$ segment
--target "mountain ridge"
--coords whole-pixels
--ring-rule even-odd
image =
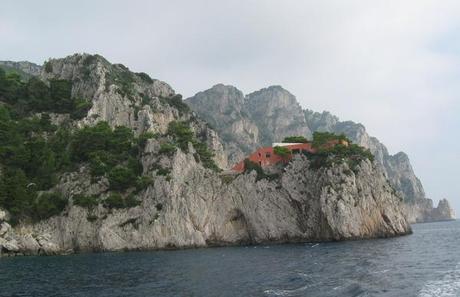
[[[295,135],[300,135],[310,138],[313,132],[330,132],[338,134],[343,134],[359,145],[370,149],[390,181],[409,206],[418,211],[409,212],[411,222],[417,222],[432,221],[431,213],[437,211],[432,205],[432,201],[426,198],[422,184],[414,172],[407,154],[402,151],[392,156],[386,147],[376,138],[369,135],[363,124],[350,121],[342,121],[336,116],[327,111],[317,112],[307,109],[303,110],[294,95],[280,86],[272,86],[250,93],[244,97],[243,104],[236,109],[245,111],[243,116],[241,112],[232,124],[236,122],[243,122],[253,127],[252,135],[260,135],[260,137],[244,141],[249,138],[244,129],[236,131],[222,124],[221,115],[212,112],[212,104],[219,104],[222,97],[219,93],[225,87],[239,90],[233,86],[226,86],[221,83],[219,89],[211,88],[185,100],[188,105],[202,117],[215,123],[221,123],[215,127],[219,134],[233,133],[234,135],[240,133],[236,141],[223,137],[230,163],[236,163],[246,157],[248,151],[253,151],[260,146],[267,146],[280,141],[285,137]],[[213,99],[209,100],[205,110],[201,108],[200,100],[208,95]],[[239,96],[243,96],[243,92],[239,91]],[[303,118],[299,117],[299,113],[303,113]],[[226,106],[228,110],[232,106]]]
[[[313,168],[305,156],[298,156],[276,174],[268,175],[252,170],[240,174],[221,172],[219,168],[228,168],[227,159],[219,134],[189,108],[169,85],[141,73],[134,73],[121,64],[111,64],[103,57],[84,54],[76,54],[60,59],[51,59],[44,64],[39,77],[25,82],[0,72],[0,107],[1,135],[12,133],[14,141],[7,148],[0,142],[0,174],[8,177],[8,184],[0,180],[0,219],[0,255],[55,254],[83,251],[107,251],[195,247],[276,242],[344,240],[404,235],[412,232],[403,212],[401,201],[389,184],[382,171],[370,161],[364,159],[351,170],[345,162],[328,167]],[[223,114],[234,129],[249,134],[253,126],[244,120],[246,111],[224,110]],[[278,122],[283,111],[273,112],[272,122]],[[241,95],[234,90],[227,95],[229,100]],[[259,136],[250,134],[247,141],[255,141]]]

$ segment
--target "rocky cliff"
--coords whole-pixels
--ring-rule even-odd
[[[156,79],[152,79],[144,73],[133,73],[122,64],[112,64],[99,55],[76,54],[62,59],[51,59],[45,64],[40,75],[41,80],[48,81],[57,79],[72,81],[72,97],[90,98],[92,105],[86,116],[79,121],[72,123],[77,127],[82,127],[86,125],[93,125],[98,122],[105,121],[112,127],[123,126],[130,128],[138,135],[147,132],[157,133],[161,134],[166,132],[171,121],[187,121],[191,124],[195,134],[209,145],[215,153],[215,161],[222,167],[227,167],[227,158],[220,140],[215,131],[209,128],[208,124],[190,113],[182,103],[180,97],[174,97],[175,91],[166,83]]]
[[[348,121],[343,122],[337,117],[327,112],[320,113],[302,109],[294,96],[279,86],[269,87],[245,96],[234,87],[230,86],[219,85],[185,100],[190,107],[201,116],[214,123],[220,123],[214,127],[219,134],[229,132],[228,127],[223,119],[224,115],[215,110],[213,106],[223,104],[227,114],[232,114],[233,110],[238,110],[238,121],[242,122],[251,127],[251,132],[244,130],[232,131],[233,138],[224,138],[224,145],[229,156],[230,164],[238,162],[247,151],[254,151],[257,147],[271,145],[271,143],[281,141],[285,136],[300,135],[310,137],[313,132],[330,132],[338,134],[344,134],[354,142],[371,150],[392,185],[404,199],[408,206],[411,222],[431,221],[433,217],[438,217],[430,212],[437,212],[426,198],[423,187],[413,170],[408,157],[405,153],[401,152],[395,155],[390,155],[386,147],[376,138],[369,135],[363,125]],[[231,98],[232,94],[238,94],[238,101]],[[225,102],[234,102],[231,106]],[[228,92],[228,88],[232,90],[232,93]],[[451,216],[444,219],[451,219]],[[250,137],[255,135],[259,137]]]
[[[306,157],[298,156],[275,175],[259,177],[254,171],[236,175],[219,172],[219,168],[228,168],[227,158],[219,135],[186,106],[170,86],[143,73],[134,73],[121,64],[112,64],[100,56],[76,54],[62,59],[50,59],[41,69],[39,79],[25,85],[34,104],[10,99],[11,92],[1,93],[3,129],[24,123],[15,138],[32,140],[26,143],[11,143],[25,152],[31,150],[33,165],[25,169],[1,155],[1,173],[9,182],[0,186],[5,192],[0,194],[0,205],[10,209],[0,211],[0,254],[50,254],[80,251],[170,248],[265,242],[339,240],[383,237],[407,234],[411,231],[403,213],[400,199],[388,183],[381,168],[366,160],[351,171],[346,163],[339,163],[327,168],[311,169]],[[247,101],[238,90],[222,86],[215,86],[216,93],[226,93],[227,99],[215,105],[207,103],[215,97],[207,92],[198,95],[208,107],[225,118],[215,120],[202,116],[218,129],[226,129],[232,140],[227,142],[227,149],[233,142],[235,150],[243,151],[242,144],[260,141],[257,125],[247,120],[247,112],[261,113],[265,112],[250,106],[236,109]],[[293,102],[293,96],[276,87],[273,91],[280,94],[279,106],[268,111],[270,120],[258,119],[268,126],[281,128],[262,138],[279,137],[297,128],[284,119],[288,114],[281,109],[283,102]],[[54,174],[34,166],[33,155],[39,153],[48,168],[58,168],[60,174]],[[6,115],[9,109],[26,113],[17,123]],[[47,105],[34,95],[38,92],[56,104]],[[304,125],[306,120],[298,112],[294,117],[296,125]],[[252,95],[263,106],[263,96],[257,93]],[[18,162],[28,157],[25,153],[17,158]],[[71,99],[63,91],[68,85]],[[304,126],[296,131],[309,133]],[[78,109],[78,113],[68,109],[70,105]],[[242,130],[248,138],[239,139]],[[51,177],[43,182],[41,175]]]
[[[25,78],[29,78],[33,76],[39,76],[43,68],[39,65],[26,61],[14,62],[16,61],[0,61],[0,66],[10,72],[13,71]]]
[[[213,174],[196,162],[193,153],[185,154],[179,150],[170,160],[172,168],[171,180],[156,175],[155,183],[142,193],[142,204],[127,210],[109,210],[100,205],[90,210],[71,204],[63,214],[33,225],[24,225],[12,228],[6,222],[0,222],[0,250],[5,254],[44,254],[67,253],[79,251],[106,251],[209,246],[235,244],[253,244],[269,242],[315,241],[345,240],[394,236],[410,233],[411,229],[403,214],[400,198],[396,196],[382,172],[368,161],[363,161],[355,174],[346,164],[318,170],[310,169],[308,160],[300,156],[291,162],[278,178],[258,180],[256,172],[233,176]],[[103,184],[90,186],[88,177],[81,173],[66,176],[60,186],[67,192],[91,192],[97,195],[105,195],[106,188]],[[147,145],[144,163],[145,167],[152,161],[150,153],[155,150],[155,143]]]

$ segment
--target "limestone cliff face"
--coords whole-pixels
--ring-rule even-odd
[[[7,70],[13,69],[18,71],[21,75],[28,77],[29,76],[37,76],[41,73],[42,69],[42,66],[26,61],[14,62],[16,61],[0,61],[0,66],[6,69]]]
[[[193,97],[186,100],[187,104],[202,118],[218,131],[220,136],[224,141],[226,150],[230,163],[235,163],[242,159],[246,155],[252,151],[252,149],[260,143],[259,130],[257,126],[249,119],[244,105],[245,99],[243,93],[234,87],[220,84],[212,87],[211,89],[198,93]]]
[[[414,202],[405,206],[406,207],[407,219],[411,222],[418,222],[420,223],[427,222],[448,221],[456,219],[454,210],[451,207],[448,201],[445,199],[440,200],[437,207],[434,207],[432,199],[422,199]]]
[[[174,106],[171,97],[175,95],[174,90],[166,83],[149,77],[143,73],[134,73],[121,64],[112,64],[100,55],[77,54],[61,59],[52,59],[47,62],[47,67],[43,67],[40,74],[41,78],[46,81],[53,79],[64,79],[72,82],[72,96],[86,99],[92,102],[92,106],[85,118],[72,124],[77,127],[82,127],[86,125],[93,125],[101,121],[107,121],[111,127],[122,126],[129,127],[138,135],[144,132],[165,133],[170,122],[178,120],[191,122],[196,135],[214,151],[216,163],[224,169],[227,165],[227,157],[223,150],[223,146],[217,133],[209,127],[206,122],[196,117],[190,112],[183,112]]]
[[[317,113],[306,109],[305,116],[310,126],[316,131],[326,131],[340,134],[343,133],[354,142],[364,147],[369,148],[375,156],[377,161],[381,164],[382,168],[393,187],[397,190],[407,204],[406,210],[408,214],[408,218],[410,222],[429,222],[439,220],[448,220],[453,219],[452,213],[444,212],[445,217],[438,213],[437,209],[433,207],[433,203],[431,199],[427,199],[422,184],[415,174],[408,156],[404,152],[400,152],[394,155],[390,155],[386,147],[377,138],[369,136],[364,126],[350,121],[341,122],[338,118],[327,112]]]
[[[291,161],[275,178],[258,180],[255,172],[239,175],[219,173],[204,167],[192,143],[188,143],[188,149],[178,149],[172,154],[159,152],[171,121],[185,121],[196,137],[214,151],[216,163],[222,168],[228,168],[227,157],[220,136],[200,116],[209,121],[225,139],[225,150],[234,152],[230,157],[234,159],[258,145],[266,144],[292,134],[311,135],[308,120],[293,96],[279,87],[271,87],[246,96],[233,87],[218,85],[188,100],[189,105],[197,110],[197,114],[189,110],[168,84],[139,73],[133,73],[123,65],[110,63],[99,55],[76,54],[62,59],[51,59],[40,70],[39,77],[44,81],[63,79],[72,81],[72,95],[92,103],[86,116],[74,121],[69,114],[49,114],[54,124],[66,123],[66,127],[77,128],[105,121],[112,127],[122,125],[130,128],[138,135],[145,132],[153,132],[162,137],[148,139],[138,153],[143,175],[154,181],[135,193],[140,205],[122,209],[105,207],[103,202],[113,191],[106,177],[92,179],[88,163],[78,163],[74,171],[62,174],[51,191],[61,193],[67,200],[65,210],[60,214],[34,224],[23,222],[10,227],[8,213],[0,210],[0,254],[50,254],[89,250],[108,251],[130,249],[149,249],[267,242],[341,240],[394,236],[410,233],[410,229],[400,199],[388,182],[381,166],[364,161],[354,173],[345,163],[317,170],[310,169],[308,160],[300,156]],[[79,194],[98,197],[97,206],[83,208],[74,204],[74,197]],[[126,196],[135,192],[132,188],[121,194]],[[439,214],[445,212],[441,206]]]
[[[282,140],[284,137],[292,135],[302,135],[311,136],[311,132],[307,124],[301,108],[294,95],[293,95],[286,90],[279,86],[272,86],[247,95],[245,105],[247,112],[259,128],[261,135],[261,140],[264,145],[268,145],[277,140]]]
[[[405,153],[401,152],[395,155],[390,155],[386,147],[374,137],[369,136],[364,126],[350,121],[342,122],[336,117],[327,112],[317,113],[306,110],[305,115],[309,124],[313,126],[316,131],[326,131],[340,134],[344,134],[354,142],[364,147],[369,148],[383,168],[386,174],[395,188],[400,191],[405,201],[410,202],[425,198],[425,193],[420,180],[416,177],[411,165],[408,157]]]
[[[395,155],[390,155],[386,147],[376,138],[369,135],[363,125],[348,121],[343,122],[337,117],[327,112],[320,113],[302,109],[294,96],[279,86],[274,86],[249,94],[243,99],[243,94],[234,87],[226,86],[232,93],[223,91],[215,88],[198,94],[186,101],[194,111],[211,123],[215,123],[218,134],[225,135],[231,131],[232,139],[224,138],[224,145],[229,157],[229,164],[233,164],[241,160],[243,155],[249,151],[254,151],[258,146],[269,145],[273,142],[281,141],[285,136],[296,135],[302,135],[309,137],[315,131],[344,134],[354,142],[371,150],[391,184],[395,188],[408,204],[407,208],[410,213],[411,222],[431,221],[431,213],[434,209],[426,198],[422,184],[415,174],[408,157],[403,151]],[[251,132],[244,129],[229,129],[233,124],[227,125],[221,110],[215,107],[225,104],[225,114],[238,114],[238,122],[251,126]],[[250,137],[257,134],[258,138]],[[205,101],[202,94],[206,94]],[[233,104],[227,104],[230,100]],[[233,96],[233,100],[228,98]]]
[[[12,228],[0,219],[0,251],[6,254],[49,254],[82,251],[104,251],[209,246],[230,244],[296,241],[322,241],[356,239],[395,236],[410,233],[411,229],[402,210],[401,201],[394,193],[380,169],[369,162],[362,162],[355,174],[345,164],[318,170],[310,169],[308,160],[300,156],[294,159],[280,174],[279,178],[257,180],[255,172],[234,176],[222,176],[202,167],[195,159],[192,151],[186,154],[178,150],[174,156],[160,162],[170,162],[172,170],[170,179],[152,174],[156,181],[142,195],[142,205],[126,210],[108,210],[101,206],[91,210],[71,205],[63,214],[34,225],[24,225]],[[105,195],[106,184],[91,185],[83,167],[80,172],[66,175],[59,186],[65,192]],[[150,140],[144,152],[143,166],[147,169],[152,162],[157,162],[157,144]]]

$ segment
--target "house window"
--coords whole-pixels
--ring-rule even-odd
[[[258,156],[261,157],[261,153],[259,151]]]
[[[294,149],[292,150],[293,154],[297,154],[301,152],[300,151],[299,149]]]
[[[271,156],[271,155],[268,151],[265,155],[266,158],[270,158]]]

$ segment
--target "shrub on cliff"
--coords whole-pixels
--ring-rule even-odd
[[[15,73],[6,74],[4,70],[0,68],[0,100],[8,103],[15,114],[22,115],[27,115],[31,113],[42,112],[69,113],[73,119],[79,119],[85,116],[92,105],[90,101],[78,98],[72,96],[72,82],[65,80],[49,80],[49,86],[39,79],[35,77],[30,78],[27,82],[23,81],[19,75]]]
[[[140,204],[140,201],[136,199],[134,195],[130,195],[124,198],[123,196],[118,193],[112,193],[103,202],[104,206],[110,209],[114,209],[129,208],[137,206]]]
[[[160,146],[159,153],[161,154],[172,155],[177,149],[177,148],[174,144],[170,143],[162,143]]]
[[[278,178],[279,175],[277,174],[266,174],[263,169],[260,165],[246,158],[244,161],[244,165],[245,171],[246,172],[256,171],[257,174],[256,181],[263,179],[273,179]]]
[[[202,163],[204,167],[211,169],[215,171],[219,171],[218,167],[213,160],[214,154],[208,147],[205,143],[197,139],[189,126],[186,122],[178,121],[174,121],[169,124],[168,129],[167,135],[173,138],[173,142],[170,144],[176,146],[180,148],[183,152],[188,152],[188,145],[190,142],[193,146],[196,152],[195,158]]]
[[[312,147],[320,149],[321,148],[328,143],[332,141],[345,141],[351,143],[351,141],[344,135],[343,134],[339,135],[333,133],[325,132],[314,132],[313,137],[312,143]]]
[[[273,150],[274,150],[274,153],[282,157],[287,157],[291,155],[291,151],[288,148],[280,146],[275,146]]]
[[[313,145],[318,151],[315,153],[306,153],[311,162],[311,167],[317,169],[323,167],[329,167],[337,163],[346,162],[352,170],[356,172],[358,166],[363,160],[367,159],[374,162],[374,157],[370,151],[356,144],[352,144],[350,140],[343,135],[337,135],[326,132],[322,133],[314,132]],[[326,145],[332,141],[340,141],[342,140],[346,141],[346,144],[339,143],[330,146]]]
[[[111,189],[116,190],[122,191],[127,189],[127,188],[135,186],[137,180],[136,175],[131,168],[129,168],[122,166],[116,166],[109,172],[108,177]]]
[[[54,192],[52,193],[44,193],[36,198],[33,216],[36,220],[41,220],[46,219],[59,214],[64,210],[67,204],[67,200],[59,193]]]
[[[288,136],[290,137],[285,137],[282,142],[285,143],[308,143],[309,141],[305,137],[301,136]]]
[[[96,207],[99,203],[98,199],[96,196],[90,195],[89,196],[81,194],[80,194],[73,196],[73,202],[74,204],[84,208],[91,208]]]
[[[190,110],[189,106],[182,100],[182,95],[178,94],[173,95],[173,96],[165,98],[160,98],[161,101],[177,109],[181,114],[184,113],[189,112]]]

